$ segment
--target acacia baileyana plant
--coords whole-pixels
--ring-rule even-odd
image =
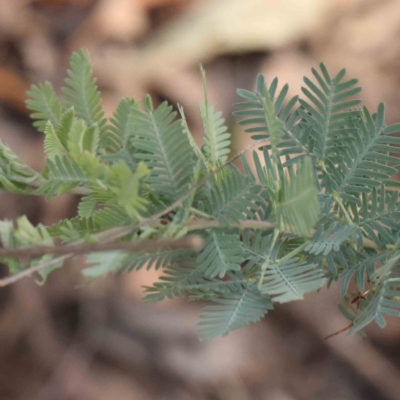
[[[199,107],[204,129],[204,145],[201,149],[193,139],[182,109],[177,114],[166,102],[154,109],[149,96],[142,103],[130,98],[122,99],[111,119],[106,120],[87,52],[73,53],[62,97],[57,97],[50,83],[31,86],[27,103],[36,128],[45,134],[44,146],[47,158],[44,170],[39,173],[28,167],[5,144],[0,146],[0,188],[11,192],[44,196],[48,199],[68,192],[81,195],[76,217],[50,226],[34,226],[24,217],[19,218],[15,226],[9,221],[0,222],[1,261],[9,266],[10,276],[0,281],[2,287],[37,271],[43,279],[67,259],[78,254],[89,253],[83,275],[90,280],[107,274],[134,271],[145,266],[164,270],[159,282],[145,289],[145,302],[155,302],[178,295],[209,302],[201,316],[200,335],[203,340],[215,338],[261,318],[278,303],[302,299],[306,293],[317,291],[326,283],[341,279],[342,311],[350,320],[350,333],[358,332],[374,319],[381,327],[385,325],[384,315],[400,316],[400,218],[398,182],[391,179],[397,172],[400,138],[391,134],[400,131],[400,124],[386,126],[384,105],[380,104],[376,113],[372,114],[352,97],[361,91],[355,79],[345,81],[345,69],[332,78],[324,65],[312,70],[312,79],[304,78],[303,98],[286,99],[288,84],[278,91],[278,79],[267,85],[262,75],[257,78],[256,92],[237,90],[243,101],[237,104],[235,114],[255,142],[230,159],[231,136],[221,115],[208,101],[206,87],[204,103]],[[246,150],[253,150],[254,172],[243,155]],[[354,279],[357,289],[348,296],[348,285]],[[231,163],[240,159],[240,168]]]

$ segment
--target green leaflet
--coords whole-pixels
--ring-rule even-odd
[[[277,207],[277,213],[282,231],[286,229],[301,236],[309,236],[312,228],[318,219],[320,210],[318,198],[318,192],[314,184],[312,166],[309,159],[305,159],[299,168],[299,170],[295,176],[285,179],[281,195],[281,200]]]
[[[303,120],[312,128],[311,135],[313,142],[313,151],[318,159],[324,160],[337,153],[338,146],[352,142],[354,133],[358,132],[353,125],[359,114],[359,111],[346,111],[359,104],[361,100],[351,100],[352,97],[360,92],[361,88],[356,86],[358,81],[357,79],[352,79],[347,81],[343,81],[347,71],[343,69],[332,79],[325,65],[320,63],[320,72],[313,68],[312,71],[315,81],[305,77],[304,82],[307,86],[302,88],[302,92],[306,96],[307,100],[300,99],[301,108],[297,111]]]
[[[71,108],[63,114],[58,125],[59,126],[54,126],[52,122],[50,121],[46,124],[44,132],[45,134],[44,145],[44,149],[47,155],[51,157],[61,154],[68,154],[68,143],[70,132],[75,121],[75,114],[73,108]]]
[[[27,165],[10,149],[0,141],[0,190],[5,190],[13,193],[24,194],[30,194],[34,192],[36,185],[39,185],[44,182],[41,176]]]
[[[144,162],[149,169],[150,173],[146,180],[153,192],[164,197],[170,202],[176,199],[184,193],[190,181],[194,166],[192,150],[186,136],[182,130],[182,126],[180,122],[175,120],[176,114],[166,102],[163,103],[154,111],[149,99],[145,111],[136,109],[132,111],[132,126],[137,134],[131,139],[135,154],[135,158]]]
[[[133,110],[139,109],[138,104],[134,99],[124,98],[120,102],[111,119],[110,118],[111,125],[109,129],[114,134],[114,138],[116,145],[121,147],[126,145],[130,138],[135,132],[132,124],[134,115]]]
[[[311,264],[300,260],[296,257],[285,261],[274,261],[268,263],[268,267],[264,275],[262,285],[260,289],[261,293],[269,295],[274,302],[284,303],[296,300],[301,300],[305,294],[311,292],[319,290],[325,282],[321,269],[315,264]]]
[[[78,216],[70,219],[66,219],[62,220],[55,224],[47,228],[50,235],[55,238],[59,238],[65,243],[76,241],[98,232],[101,230],[100,227],[93,218],[81,218]]]
[[[225,336],[231,331],[257,321],[261,319],[267,312],[273,308],[271,300],[268,296],[262,295],[254,285],[248,285],[242,293],[232,293],[212,300],[219,305],[206,306],[200,317],[201,321],[199,323],[201,340],[209,340],[221,336]]]
[[[101,141],[107,140],[106,133],[107,129],[106,125],[107,121],[104,117],[104,112],[102,109],[100,95],[96,84],[96,80],[93,76],[93,72],[88,53],[81,49],[77,53],[73,53],[71,57],[70,69],[67,71],[68,77],[64,80],[67,86],[62,88],[65,95],[64,100],[67,105],[74,107],[77,116],[84,121],[88,128],[92,127],[95,124],[97,124]]]
[[[400,274],[397,270],[393,270],[376,286],[373,289],[373,295],[368,299],[368,303],[366,305],[356,317],[353,322],[353,327],[351,328],[350,333],[354,333],[358,332],[371,322],[374,321],[382,328],[386,326],[386,322],[383,315],[400,317],[400,292],[399,288],[400,280]]]
[[[197,263],[199,264],[198,271],[203,273],[207,276],[212,277],[218,276],[221,278],[225,276],[228,271],[239,271],[244,260],[244,256],[239,236],[238,234],[228,234],[223,232],[211,231],[205,241],[204,249],[197,259]]]
[[[224,295],[234,292],[240,293],[245,289],[248,283],[245,278],[232,275],[230,280],[222,280],[205,276],[192,266],[184,268],[174,266],[170,266],[165,269],[164,273],[156,283],[150,287],[145,287],[146,296],[144,299],[145,302],[152,303],[161,301],[167,298],[171,299],[175,297],[189,295],[193,299],[201,299],[205,300],[209,299],[211,293],[218,293]]]
[[[201,66],[201,72],[203,80],[204,92],[204,103],[201,104],[200,109],[204,132],[204,144],[205,142],[204,151],[209,167],[212,171],[216,170],[220,165],[226,161],[230,152],[231,136],[227,129],[221,112],[215,112],[213,106],[209,104],[206,82],[205,73],[204,69]]]
[[[214,181],[212,188],[209,195],[209,203],[212,214],[228,227],[230,222],[237,223],[241,220],[254,218],[255,213],[260,209],[260,203],[264,202],[263,198],[259,195],[262,188],[245,177],[237,170],[232,168],[223,175],[221,177],[219,181]]]
[[[339,227],[335,230],[337,226],[336,222],[334,222],[323,232],[323,225],[318,229],[311,242],[305,247],[305,251],[317,255],[321,254],[325,256],[332,251],[338,251],[341,245],[346,241],[357,233],[358,227],[355,225],[345,226]]]
[[[264,78],[262,75],[259,75],[257,79],[257,89],[259,101],[260,101],[263,108],[266,125],[269,133],[271,144],[272,154],[275,159],[277,159],[279,152],[278,145],[284,135],[284,122],[278,118],[275,112],[275,109],[272,97],[266,86]]]
[[[397,173],[396,169],[388,164],[398,162],[397,158],[390,155],[388,153],[400,154],[400,150],[397,146],[390,145],[390,137],[383,136],[383,126],[377,126],[369,112],[364,106],[363,112],[353,124],[357,129],[353,132],[352,139],[341,152],[342,156],[336,163],[331,160],[326,160],[327,170],[329,174],[325,179],[329,179],[328,188],[338,192],[342,199],[348,201],[360,204],[359,195],[369,193],[384,180],[389,178]],[[378,106],[377,119],[383,119],[385,111],[382,103]]]
[[[91,216],[95,210],[94,203],[109,207],[120,206],[131,219],[138,220],[142,219],[141,214],[146,212],[146,208],[148,201],[142,196],[141,189],[143,178],[147,176],[149,172],[148,168],[142,163],[138,164],[136,169],[133,173],[128,165],[122,160],[116,164],[110,166],[100,161],[93,153],[83,152],[75,158],[79,167],[83,172],[89,184],[90,190],[91,212],[80,210],[82,216]],[[86,197],[83,201],[89,201]]]
[[[370,194],[362,194],[362,206],[360,209],[356,207],[352,207],[355,219],[366,237],[376,243],[379,248],[386,248],[386,246],[394,244],[396,240],[396,233],[400,228],[400,212],[398,198],[398,191],[387,192],[385,185],[381,185],[379,189],[374,187]]]
[[[17,226],[15,229],[11,221],[2,221],[0,224],[0,238],[4,248],[13,249],[49,245],[53,245],[53,239],[49,233],[47,228],[41,224],[36,227],[33,226],[25,216],[17,218]],[[15,257],[2,257],[2,261],[8,264],[11,272],[13,273],[17,273],[34,266],[40,263],[48,261],[55,257],[51,255],[47,254],[26,262],[22,261]],[[53,265],[39,271],[39,273],[42,279],[38,283],[43,284],[50,273],[56,269],[62,267],[62,262],[58,262]]]
[[[31,90],[26,93],[30,97],[26,102],[27,108],[32,111],[31,118],[35,120],[33,124],[39,131],[44,132],[47,124],[49,122],[56,128],[58,127],[61,121],[62,111],[62,106],[57,98],[53,88],[49,82],[37,85],[32,85]]]
[[[263,75],[259,75],[257,79],[257,91],[254,93],[241,89],[237,90],[238,94],[247,101],[235,104],[235,107],[239,110],[234,112],[234,116],[243,118],[239,121],[239,125],[250,126],[244,130],[249,133],[257,133],[251,137],[257,139],[261,139],[270,138],[271,145],[265,144],[264,146],[272,151],[273,158],[278,162],[277,155],[289,156],[292,163],[297,163],[303,156],[298,154],[304,153],[310,155],[312,154],[309,145],[310,129],[305,128],[303,124],[298,123],[300,118],[297,112],[292,111],[298,100],[298,95],[292,98],[284,105],[289,88],[287,84],[283,86],[279,94],[275,97],[279,81],[275,77],[268,89]]]
[[[61,195],[70,191],[79,185],[86,186],[91,182],[89,180],[77,163],[64,155],[58,155],[53,158],[48,158],[46,164],[48,171],[48,181],[38,189],[36,193],[41,195],[45,195],[47,200],[57,195]]]
[[[121,272],[129,272],[135,270],[139,270],[144,267],[148,269],[153,267],[157,270],[164,267],[168,266],[185,254],[185,252],[180,250],[166,250],[153,253],[139,253],[131,254],[119,251],[115,251],[96,253],[90,254],[87,258],[87,263],[92,264],[92,266],[85,268],[83,272],[84,276],[92,278],[103,276],[107,274]]]

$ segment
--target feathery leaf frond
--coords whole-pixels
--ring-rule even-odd
[[[76,162],[64,155],[58,155],[51,159],[48,157],[46,164],[48,171],[48,181],[37,190],[37,194],[45,195],[47,200],[57,195],[60,195],[69,191],[78,186],[87,186],[90,182]]]
[[[371,298],[369,299],[367,304],[358,316],[353,320],[353,326],[350,331],[350,333],[356,333],[362,329],[371,322],[374,321],[382,328],[386,325],[384,315],[400,317],[400,274],[397,270],[393,270],[376,286],[372,290],[373,294]],[[387,262],[390,263],[391,259]]]
[[[200,68],[203,80],[204,92],[204,102],[200,105],[201,117],[203,122],[204,134],[204,144],[205,142],[204,151],[211,170],[214,171],[219,167],[220,163],[224,163],[227,159],[230,152],[231,136],[225,125],[225,121],[222,117],[222,112],[215,112],[214,108],[209,102],[206,83],[205,72],[203,68]]]
[[[320,211],[318,196],[318,192],[314,184],[314,179],[312,169],[311,161],[306,158],[298,170],[297,175],[293,176],[289,179],[285,179],[282,194],[282,198],[277,211],[281,227],[301,236],[309,236],[312,228],[318,219]]]
[[[354,79],[343,82],[346,72],[344,68],[332,79],[325,65],[320,62],[320,67],[321,73],[313,68],[312,72],[317,82],[317,84],[308,78],[304,77],[304,82],[307,86],[302,88],[303,93],[309,102],[300,98],[301,108],[297,111],[307,125],[313,129],[310,133],[313,140],[313,150],[318,160],[325,160],[337,154],[339,146],[350,143],[356,130],[352,124],[354,119],[358,119],[359,111],[345,111],[360,104],[360,100],[351,100],[352,97],[360,92],[361,88],[356,86],[358,80]]]
[[[325,177],[327,187],[337,192],[344,200],[361,204],[358,196],[362,193],[368,193],[383,180],[387,179],[397,173],[396,169],[388,165],[390,163],[398,163],[398,159],[388,154],[391,153],[400,153],[400,148],[390,145],[391,141],[397,139],[383,134],[384,125],[376,126],[374,121],[368,110],[364,107],[362,117],[358,118],[354,125],[358,128],[353,133],[353,140],[345,145],[347,146],[341,151],[342,157],[336,164],[328,160],[326,164],[329,177]],[[378,120],[384,119],[384,105],[380,104],[378,110]]]
[[[354,240],[354,236],[357,232],[359,228],[355,225],[338,226],[336,222],[332,222],[329,227],[325,231],[322,224],[318,230],[317,230],[311,242],[305,247],[305,251],[309,252],[311,254],[317,255],[322,254],[324,257],[332,251],[339,251],[340,246],[347,240]]]
[[[75,121],[75,114],[72,108],[65,112],[62,116],[58,127],[57,128],[49,121],[46,126],[44,131],[45,135],[44,144],[44,149],[48,156],[51,157],[61,154],[67,154],[68,150],[68,144],[67,144],[70,132]]]
[[[87,52],[81,49],[77,52],[72,54],[70,64],[70,68],[67,72],[69,77],[65,79],[66,87],[61,88],[65,95],[64,100],[67,105],[74,107],[77,117],[83,119],[88,128],[97,123],[100,133],[100,138],[103,139],[107,129],[106,124],[106,120],[102,109],[100,95],[96,84],[96,80],[93,76],[93,69]]]
[[[248,285],[242,293],[232,293],[212,300],[219,305],[206,306],[200,317],[201,321],[199,323],[201,340],[208,340],[227,335],[231,331],[260,320],[267,312],[273,308],[271,299],[267,295],[262,295],[258,289],[253,285]]]
[[[87,256],[87,263],[93,265],[83,270],[84,276],[93,278],[107,274],[121,272],[130,272],[134,270],[139,270],[146,266],[147,270],[153,267],[157,270],[165,267],[173,263],[177,259],[178,259],[188,251],[182,250],[164,250],[152,253],[128,253],[120,251],[93,253]]]
[[[119,103],[115,112],[110,120],[111,124],[110,128],[110,132],[114,135],[113,138],[115,142],[115,150],[127,145],[128,142],[132,135],[135,133],[132,124],[133,115],[132,111],[135,109],[139,109],[139,105],[134,99],[128,98],[124,98]]]
[[[258,139],[270,138],[273,157],[276,157],[281,151],[283,147],[286,147],[284,154],[295,154],[303,152],[306,150],[301,141],[301,134],[291,132],[295,125],[296,120],[299,118],[292,110],[298,100],[298,96],[293,97],[283,108],[284,102],[289,89],[287,84],[282,88],[278,96],[275,99],[275,95],[278,84],[278,78],[274,79],[268,89],[266,85],[264,76],[259,75],[257,79],[257,92],[253,93],[246,90],[240,89],[236,92],[247,101],[234,105],[241,110],[233,112],[236,116],[244,118],[238,123],[245,126],[252,125],[244,131],[251,133],[258,133],[251,138]],[[288,141],[281,139],[291,139]]]
[[[26,102],[27,108],[32,111],[31,118],[35,120],[33,124],[39,131],[44,132],[46,126],[49,121],[56,129],[61,122],[62,110],[62,106],[57,98],[52,85],[48,82],[37,85],[32,85],[30,91],[26,92],[29,98]]]
[[[399,191],[388,192],[383,184],[379,188],[375,187],[372,189],[371,193],[367,194],[363,193],[361,198],[362,200],[362,206],[359,208],[354,205],[352,207],[355,222],[361,229],[366,238],[370,239],[380,248],[386,248],[386,246],[394,244],[397,239],[396,232],[400,231],[400,205],[398,201]]]
[[[221,278],[225,276],[228,271],[239,271],[241,264],[244,260],[241,244],[238,233],[227,233],[215,231],[211,231],[205,241],[204,248],[197,259],[198,266],[198,271],[199,271],[212,278],[218,275]]]
[[[205,276],[192,266],[192,268],[188,267],[184,268],[174,266],[170,266],[164,269],[164,274],[160,277],[159,282],[154,283],[152,287],[145,287],[146,296],[143,301],[151,303],[161,301],[167,298],[171,299],[174,297],[188,295],[195,299],[208,299],[211,293],[216,293],[224,295],[234,292],[240,293],[247,287],[248,283],[244,277],[232,277],[228,280],[222,280]]]
[[[176,114],[168,104],[165,102],[154,111],[150,106],[144,111],[134,109],[132,118],[135,135],[132,139],[132,144],[136,151],[135,156],[136,160],[141,160],[146,164],[150,171],[147,181],[153,191],[164,196],[170,201],[177,199],[186,190],[193,172],[193,153],[186,137],[182,131],[182,127],[180,121],[174,121]]]
[[[33,193],[36,183],[42,184],[43,180],[41,176],[27,165],[8,147],[0,141],[0,190],[5,190],[14,193],[22,194]]]
[[[325,282],[321,269],[315,264],[311,264],[305,261],[301,261],[298,257],[283,261],[274,261],[268,263],[268,267],[265,272],[263,282],[260,288],[261,293],[269,295],[274,302],[285,303],[290,301],[303,299],[304,294],[315,291],[320,289]]]

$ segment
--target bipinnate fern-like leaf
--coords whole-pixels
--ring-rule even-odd
[[[49,233],[47,227],[41,224],[34,226],[25,215],[16,219],[16,227],[14,228],[12,221],[0,221],[0,239],[4,248],[9,249],[20,249],[28,247],[43,246],[53,246],[53,239]],[[29,267],[33,267],[43,262],[50,261],[54,256],[50,254],[46,254],[23,262],[22,263],[15,258],[11,257],[1,257],[2,262],[6,262],[13,273],[18,273]],[[44,283],[49,273],[62,266],[62,262],[55,262],[54,264],[40,270],[41,281],[38,283]]]
[[[223,223],[228,226],[230,221],[235,223],[248,218],[253,218],[255,214],[259,209],[264,200],[260,195],[262,188],[244,176],[236,169],[232,168],[223,175],[221,175],[220,181],[215,181],[211,190],[209,200],[211,213]]]
[[[185,254],[185,250],[163,250],[152,253],[146,252],[140,252],[133,254],[120,251],[103,252],[90,254],[87,258],[87,263],[92,265],[84,269],[83,274],[87,277],[93,278],[112,273],[137,271],[144,267],[148,269],[153,268],[157,270],[168,266],[174,263],[174,262]]]
[[[44,149],[48,157],[52,157],[56,155],[68,153],[68,142],[71,130],[73,126],[76,122],[75,114],[73,108],[71,108],[62,114],[59,125],[55,127],[51,121],[47,123],[44,131],[45,135],[44,144]]]
[[[383,134],[384,128],[384,107],[381,103],[378,108],[377,117],[374,121],[368,110],[364,107],[362,115],[354,122],[358,129],[353,134],[352,139],[341,152],[342,156],[338,163],[333,163],[330,159],[326,162],[329,175],[326,179],[327,191],[333,190],[339,194],[344,200],[360,204],[359,195],[363,193],[369,193],[373,188],[397,173],[396,169],[389,165],[389,163],[398,163],[398,159],[388,153],[400,154],[400,148],[390,145],[392,143],[400,143],[400,139],[388,136]]]
[[[359,112],[349,110],[361,103],[360,100],[355,100],[351,98],[360,92],[361,88],[357,86],[358,80],[354,79],[343,81],[347,70],[343,69],[332,79],[325,65],[320,63],[320,72],[313,68],[312,73],[317,83],[306,77],[304,79],[306,86],[301,89],[308,101],[300,99],[301,108],[297,112],[312,130],[310,134],[313,140],[313,152],[318,160],[325,160],[328,158],[337,156],[339,150],[338,146],[348,145],[353,139],[353,134],[358,131],[353,125],[353,120],[358,118]]]
[[[398,201],[399,191],[387,191],[386,187],[383,183],[380,187],[374,187],[369,194],[363,193],[361,199],[363,205],[359,208],[354,205],[351,207],[356,224],[360,227],[365,237],[371,240],[380,248],[384,249],[389,245],[393,245],[397,239],[396,232],[400,231],[400,205]]]
[[[269,261],[268,266],[263,276],[263,282],[260,288],[261,293],[269,295],[274,302],[284,303],[296,300],[301,300],[305,294],[311,292],[319,290],[325,282],[322,271],[317,265],[302,261],[297,257],[286,260],[278,261]]]
[[[247,101],[235,104],[235,107],[239,110],[234,112],[234,115],[243,118],[239,122],[240,125],[246,126],[251,125],[245,131],[249,133],[256,133],[259,135],[251,136],[255,139],[262,139],[270,137],[269,128],[272,128],[271,124],[273,123],[281,129],[283,124],[277,124],[275,120],[274,115],[283,123],[284,130],[292,129],[294,123],[298,118],[293,112],[293,108],[296,104],[298,100],[298,95],[289,100],[284,107],[289,87],[286,83],[275,98],[276,91],[279,83],[278,78],[274,79],[268,89],[266,85],[265,79],[261,74],[257,78],[257,89],[255,93],[242,89],[238,89],[237,94]],[[279,130],[276,132],[278,137],[283,133]],[[269,119],[270,126],[268,128],[268,123],[267,119]],[[271,101],[273,104],[273,110],[271,107]]]
[[[155,111],[148,99],[145,112],[134,108],[133,112],[132,125],[136,135],[132,139],[132,144],[135,149],[135,158],[142,161],[149,167],[150,171],[147,181],[154,192],[165,197],[169,201],[175,200],[184,193],[187,189],[194,166],[192,150],[184,133],[180,121],[175,120],[176,114],[166,102],[162,103]]]
[[[240,293],[247,288],[248,282],[246,278],[240,275],[239,276],[231,274],[230,279],[223,280],[206,276],[197,269],[194,265],[189,264],[185,267],[181,267],[173,265],[169,266],[164,269],[164,273],[156,283],[149,287],[145,287],[146,296],[144,299],[145,302],[152,303],[161,301],[167,298],[171,299],[175,297],[188,295],[193,299],[200,300],[198,299],[208,300],[211,293],[213,297],[217,293],[221,295],[227,295],[233,293]]]
[[[47,228],[50,235],[55,238],[60,238],[63,243],[69,243],[83,238],[86,236],[97,233],[101,231],[101,227],[97,224],[93,218],[82,218],[78,216],[70,219],[66,219],[62,220],[57,223],[52,225]]]
[[[382,262],[384,260],[388,257],[389,253],[386,252],[373,255],[362,255],[358,254],[358,260],[351,262],[349,268],[343,274],[340,288],[340,292],[344,297],[348,291],[350,282],[353,277],[356,284],[361,294],[363,293],[374,275],[375,271],[375,267],[378,262]]]
[[[93,76],[93,69],[87,52],[82,49],[71,55],[70,69],[67,71],[68,77],[64,80],[67,86],[62,88],[65,95],[64,100],[69,107],[74,107],[77,117],[82,119],[86,124],[90,128],[93,124],[97,124],[100,132],[100,137],[104,140],[106,136],[107,124],[101,104],[100,93],[96,84],[96,80]]]
[[[221,163],[225,162],[230,152],[231,135],[228,131],[225,125],[225,121],[222,117],[222,112],[215,112],[214,108],[209,102],[204,69],[201,66],[201,71],[203,79],[204,93],[204,101],[200,107],[201,117],[203,122],[204,134],[204,150],[209,167],[213,171],[217,169]]]
[[[125,98],[120,101],[114,113],[112,118],[110,120],[111,124],[109,128],[110,132],[113,134],[112,139],[114,139],[115,145],[114,150],[119,150],[119,148],[127,146],[129,140],[135,133],[132,122],[133,118],[133,110],[139,109],[139,104],[133,99],[129,98]]]
[[[350,333],[354,333],[358,332],[371,322],[374,321],[382,328],[386,326],[386,322],[383,315],[400,317],[400,273],[397,266],[395,264],[390,266],[388,274],[371,289],[372,294],[368,300],[368,302],[354,320]],[[396,256],[386,262],[392,264],[392,260],[396,258],[396,262],[399,257]]]
[[[36,183],[42,184],[44,180],[42,178],[39,174],[23,162],[12,150],[0,141],[0,190],[5,190],[13,193],[24,194],[32,194],[35,190]]]
[[[82,186],[87,186],[90,182],[90,181],[75,161],[64,155],[58,155],[53,158],[48,158],[46,164],[48,171],[48,181],[37,190],[37,194],[45,195],[47,200],[57,195],[60,195],[69,191],[70,191],[79,185]]]
[[[314,184],[314,181],[311,161],[306,158],[303,162],[296,174],[286,178],[284,182],[281,201],[278,205],[277,213],[281,227],[301,236],[309,236],[314,225],[318,219],[320,211],[320,207],[318,199],[318,192]]]
[[[278,78],[274,79],[268,89],[263,75],[259,75],[257,79],[257,91],[254,93],[241,89],[238,90],[238,94],[247,101],[234,105],[240,110],[233,112],[236,116],[244,118],[238,124],[246,126],[251,125],[245,131],[249,133],[258,133],[252,137],[256,139],[270,138],[271,143],[270,147],[275,158],[285,148],[284,154],[295,154],[303,152],[306,150],[302,143],[299,130],[291,132],[298,117],[292,110],[298,99],[298,95],[293,98],[283,107],[286,96],[288,92],[289,86],[285,85],[275,100],[275,95],[278,84]],[[282,142],[283,138],[291,140]]]
[[[204,248],[197,259],[198,266],[198,270],[207,276],[212,277],[218,276],[221,278],[225,276],[228,271],[239,271],[244,260],[243,251],[238,233],[229,233],[215,231],[211,231],[206,238]]]
[[[284,122],[278,118],[277,114],[276,116],[273,100],[269,91],[266,86],[264,78],[262,75],[259,75],[257,79],[257,91],[259,100],[263,108],[266,125],[269,135],[271,143],[272,156],[276,158],[279,154],[278,144],[280,143],[284,135]]]
[[[92,218],[95,224],[99,226],[101,230],[107,230],[115,227],[119,227],[128,225],[133,223],[137,220],[127,214],[128,213],[119,206],[114,203],[112,207],[108,205],[104,206],[93,213]]]
[[[147,213],[147,208],[148,200],[143,196],[141,191],[143,178],[147,176],[149,171],[145,164],[141,162],[137,164],[136,171],[132,172],[128,165],[122,160],[118,163],[111,166],[102,162],[95,154],[85,151],[75,157],[76,163],[78,167],[84,175],[88,183],[89,189],[88,197],[84,199],[86,203],[84,212],[83,206],[79,207],[82,216],[94,216],[94,212],[98,203],[103,207],[114,208],[122,208],[125,214],[136,221],[142,219],[142,213]]]
[[[62,111],[62,106],[57,98],[52,85],[48,82],[37,85],[32,85],[31,89],[27,93],[29,98],[26,102],[27,108],[32,111],[31,118],[35,120],[33,124],[39,131],[44,132],[48,121],[52,124],[54,128],[57,128],[61,121]]]
[[[271,299],[266,295],[262,295],[255,285],[250,284],[240,293],[231,293],[212,300],[219,305],[206,306],[200,317],[201,321],[199,323],[201,340],[208,340],[227,335],[231,331],[239,328],[261,319],[267,312],[273,308]]]
[[[338,251],[343,243],[348,240],[356,234],[359,229],[357,225],[352,225],[338,226],[337,222],[332,222],[326,230],[323,230],[323,225],[317,230],[311,242],[305,247],[305,251],[309,252],[311,254],[317,255],[322,254],[324,257],[332,251]]]

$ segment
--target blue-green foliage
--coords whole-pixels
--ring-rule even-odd
[[[147,96],[143,104],[132,98],[122,99],[112,117],[107,120],[101,106],[101,100],[87,52],[82,50],[72,55],[63,97],[58,98],[50,83],[32,86],[27,103],[36,127],[44,134],[44,148],[47,155],[46,165],[41,174],[32,170],[4,145],[0,143],[0,188],[17,193],[45,195],[47,199],[66,193],[81,195],[76,216],[49,227],[34,227],[25,219],[20,219],[16,228],[8,221],[0,222],[0,238],[4,247],[17,249],[31,246],[52,245],[56,239],[68,244],[117,241],[136,242],[145,239],[154,239],[154,251],[131,252],[116,250],[89,254],[83,274],[89,280],[106,275],[138,270],[143,267],[163,270],[159,281],[145,288],[147,303],[182,296],[215,303],[205,307],[199,326],[202,340],[215,338],[262,318],[275,304],[298,300],[308,293],[318,291],[325,282],[341,279],[341,292],[348,304],[340,309],[352,320],[352,332],[358,331],[374,320],[383,327],[384,315],[399,316],[400,284],[398,261],[400,257],[400,217],[398,184],[392,177],[397,173],[400,138],[392,134],[400,132],[400,124],[386,126],[384,105],[380,104],[376,113],[356,108],[361,102],[353,97],[361,91],[355,79],[347,80],[345,69],[332,78],[324,64],[312,71],[312,78],[305,77],[301,95],[287,100],[288,85],[280,86],[277,77],[268,84],[262,75],[257,78],[255,91],[237,90],[244,101],[237,104],[235,114],[253,139],[262,140],[254,145],[252,161],[240,153],[242,171],[228,157],[231,150],[231,136],[220,113],[210,104],[203,71],[205,98],[200,110],[204,130],[203,147],[194,140],[181,107],[180,116],[165,102],[155,107]],[[58,258],[48,255],[24,262],[15,257],[2,257],[12,274],[45,262],[42,277],[61,264]],[[202,249],[158,248],[158,240],[180,238],[193,233],[203,238]],[[352,281],[360,294],[352,299]]]

